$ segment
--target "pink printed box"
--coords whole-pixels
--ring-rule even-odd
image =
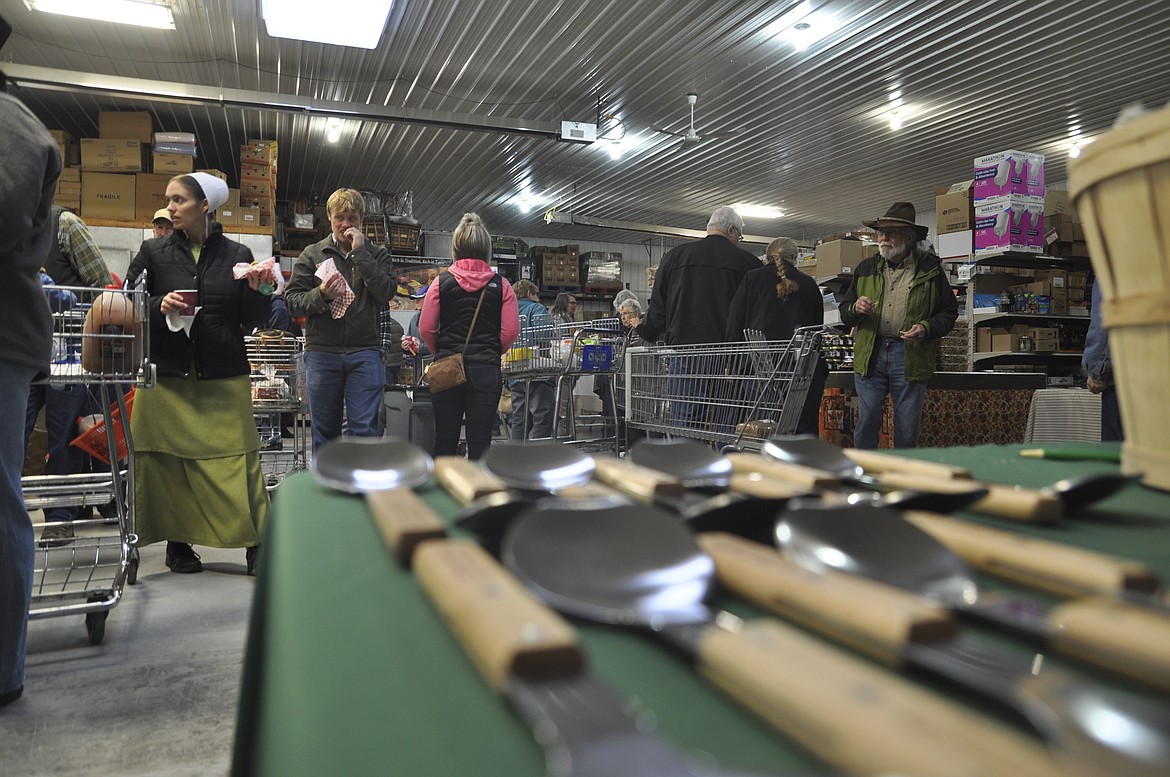
[[[1014,150],[1009,150],[974,158],[973,175],[973,194],[975,201],[1006,195],[1019,195],[1041,197],[1045,196],[1045,155]]]
[[[1009,251],[1033,253],[1042,253],[1044,246],[1044,198],[1018,195],[1008,195],[988,199],[975,203],[974,251],[976,255]]]

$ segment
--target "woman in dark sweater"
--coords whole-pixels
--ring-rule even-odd
[[[777,238],[768,245],[766,265],[746,273],[731,303],[726,337],[729,342],[746,341],[745,329],[760,330],[768,341],[790,340],[796,330],[803,327],[824,325],[823,297],[819,287],[814,279],[797,269],[794,263],[800,249],[791,238]],[[796,432],[802,434],[817,434],[820,400],[829,369],[823,359],[819,359]]]

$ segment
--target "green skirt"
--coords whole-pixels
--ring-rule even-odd
[[[193,375],[188,378],[160,378],[153,389],[137,391],[130,423],[135,452],[134,465],[135,484],[133,510],[139,547],[164,540],[224,548],[258,545],[262,525],[269,506],[259,459],[259,438],[252,413],[249,376],[199,382]]]

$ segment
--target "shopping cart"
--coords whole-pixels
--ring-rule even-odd
[[[620,450],[618,415],[614,403],[610,402],[601,435],[587,440],[577,438],[576,419],[572,400],[567,402],[566,431],[562,435],[560,413],[563,397],[571,397],[575,378],[592,375],[596,379],[612,380],[622,367],[628,335],[617,319],[598,319],[581,324],[558,324],[527,328],[503,357],[503,371],[505,380],[555,380],[553,438],[590,448]]]
[[[307,384],[304,360],[304,339],[278,330],[263,330],[245,338],[246,353],[250,364],[253,414],[261,441],[260,460],[268,490],[274,490],[287,474],[307,468],[310,436],[308,425]]]
[[[88,472],[60,475],[30,475],[21,479],[26,508],[31,512],[56,507],[95,507],[113,504],[115,512],[98,518],[72,521],[73,539],[38,540],[29,619],[84,613],[87,633],[92,645],[103,641],[107,614],[120,600],[124,585],[136,583],[139,559],[134,528],[133,444],[129,429],[130,404],[125,394],[154,385],[154,370],[148,359],[147,294],[141,285],[133,289],[110,289],[46,286],[44,292],[53,315],[53,346],[50,376],[35,385],[53,390],[85,390],[103,409],[97,422],[73,442],[91,454],[104,452],[103,465]],[[38,538],[47,524],[38,520],[33,527]]]
[[[823,327],[811,327],[798,330],[790,340],[768,341],[759,332],[749,332],[745,342],[668,346],[664,345],[632,347],[626,351],[625,418],[629,427],[663,435],[688,437],[704,440],[726,449],[758,449],[770,435],[794,433],[817,364]]]

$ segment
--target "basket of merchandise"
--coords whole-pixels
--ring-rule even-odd
[[[107,424],[106,417],[100,414],[78,417],[78,428],[81,434],[69,443],[105,463],[110,464],[109,450],[106,429]],[[128,425],[136,389],[132,388],[124,395],[123,402],[126,409],[126,422],[122,422],[120,408],[117,404],[113,405],[108,414],[109,422],[113,424],[113,433],[117,458],[120,462],[126,458],[128,451],[125,435],[125,427]]]

